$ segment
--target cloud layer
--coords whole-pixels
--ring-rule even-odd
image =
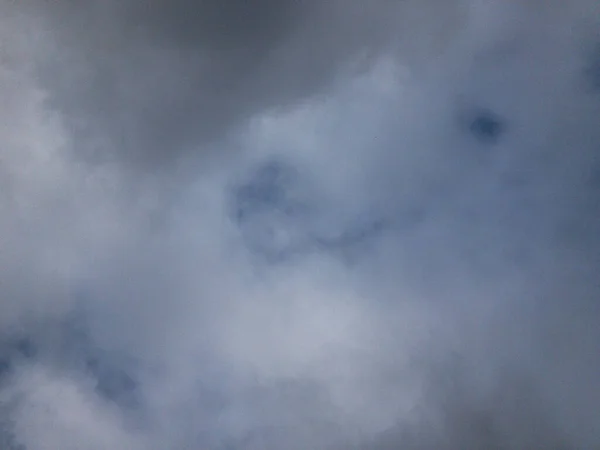
[[[600,400],[599,332],[599,202],[600,94],[597,77],[600,11],[595,1],[416,1],[219,1],[31,2],[0,5],[0,117],[0,447],[12,450],[189,449],[592,449],[600,445],[596,408]]]

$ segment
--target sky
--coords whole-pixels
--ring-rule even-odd
[[[329,0],[197,0],[0,1],[0,448],[10,450],[331,450],[600,449],[600,296],[600,7],[596,0]]]

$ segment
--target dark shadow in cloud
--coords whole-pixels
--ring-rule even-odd
[[[240,223],[244,223],[255,215],[270,211],[278,211],[287,216],[300,216],[309,213],[309,206],[300,200],[293,198],[294,185],[298,184],[300,175],[293,167],[280,161],[270,161],[259,167],[248,182],[243,184],[234,190],[235,218]]]
[[[281,161],[273,160],[265,163],[257,168],[246,181],[235,187],[231,194],[231,205],[232,217],[240,229],[245,243],[250,251],[271,262],[278,262],[296,253],[308,250],[310,243],[308,239],[308,227],[315,212],[309,203],[311,199],[302,196],[302,177],[295,168]]]
[[[17,365],[33,361],[36,357],[38,353],[37,345],[32,338],[20,336],[10,336],[5,338],[0,344],[0,384],[3,377],[8,376],[14,369]]]
[[[251,2],[236,0],[225,2],[217,0],[177,0],[165,3],[158,0],[143,1],[124,1],[122,7],[125,11],[126,20],[132,23],[140,24],[151,35],[176,47],[189,48],[204,48],[218,52],[246,53],[249,58],[253,54],[258,60],[263,56],[260,52],[268,48],[295,28],[305,17],[307,10],[314,7],[314,2],[297,2],[274,0],[258,0]]]
[[[59,360],[61,365],[67,370],[79,372],[91,380],[95,391],[100,397],[121,407],[132,411],[141,407],[140,386],[135,377],[135,362],[125,355],[119,355],[99,347],[94,341],[91,335],[87,318],[83,312],[78,311],[73,313],[61,324],[56,324],[61,344],[61,352],[52,356]]]
[[[585,70],[585,77],[587,82],[586,84],[592,87],[593,91],[600,91],[600,44],[597,44],[592,52],[590,52],[589,62]]]
[[[54,366],[58,370],[84,377],[91,382],[96,393],[105,400],[132,411],[141,407],[139,385],[135,378],[135,363],[129,358],[100,349],[93,341],[88,330],[85,318],[82,314],[73,314],[64,321],[49,323],[38,323],[28,329],[31,335],[8,336],[0,345],[0,385],[3,379],[13,374],[15,370],[24,365],[40,364]]]
[[[281,262],[316,252],[323,252],[340,257],[345,260],[350,261],[364,254],[368,247],[390,227],[389,221],[377,216],[354,217],[342,226],[330,230],[318,224],[336,219],[336,208],[327,208],[322,198],[315,198],[315,193],[310,190],[310,176],[292,165],[279,160],[271,160],[260,165],[247,180],[234,188],[231,193],[231,214],[241,233],[245,244],[252,253],[271,263]]]
[[[484,143],[493,144],[499,140],[505,132],[506,125],[502,119],[489,110],[481,109],[472,113],[468,119],[468,130],[475,138]]]
[[[96,385],[96,392],[106,399],[113,401],[122,406],[126,406],[131,408],[139,406],[139,400],[137,397],[138,384],[126,370],[98,357],[87,357],[85,362],[87,372],[97,380]]]
[[[66,1],[44,8],[56,38],[56,48],[42,65],[43,79],[51,93],[49,104],[66,114],[71,132],[78,138],[73,152],[83,159],[124,161],[155,171],[170,167],[186,154],[207,153],[206,147],[247,118],[270,108],[286,107],[298,100],[318,94],[338,72],[346,70],[347,63],[367,50],[377,48],[380,36],[387,28],[376,24],[389,20],[384,11],[366,9],[362,15],[350,14],[351,5],[325,4],[316,1],[272,0],[222,2],[217,0],[160,2],[135,0],[98,2],[88,0],[75,5]],[[220,147],[215,152],[229,151]]]

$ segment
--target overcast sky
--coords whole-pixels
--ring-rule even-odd
[[[326,450],[359,449],[454,450],[591,449],[600,448],[600,65],[600,7],[596,0],[196,0],[0,1],[0,448],[10,450]]]

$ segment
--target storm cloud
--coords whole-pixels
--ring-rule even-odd
[[[592,449],[600,446],[598,407],[600,403],[600,236],[600,93],[597,80],[600,10],[595,1],[337,1],[55,1],[31,0],[0,5],[0,396],[0,447],[12,450],[179,449]]]

